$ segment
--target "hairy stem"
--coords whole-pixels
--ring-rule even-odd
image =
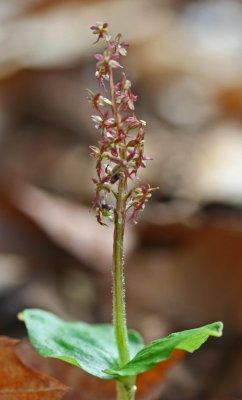
[[[129,361],[128,339],[126,317],[125,299],[124,282],[123,269],[124,257],[123,251],[124,229],[125,225],[124,218],[125,209],[124,192],[124,177],[120,177],[118,188],[117,206],[116,208],[114,226],[113,260],[113,320],[119,356],[119,364],[122,366]]]
[[[126,204],[125,199],[124,176],[119,179],[116,213],[115,211],[114,232],[113,257],[113,321],[115,333],[119,356],[119,365],[121,366],[129,361],[128,337],[126,315],[124,281],[124,275],[123,271],[124,267],[123,241],[124,237],[125,219],[125,210]],[[135,400],[135,377],[127,377],[124,382],[117,382],[117,400]]]
[[[113,255],[113,322],[118,350],[119,356],[119,365],[122,366],[130,360],[128,345],[128,336],[126,316],[125,298],[124,279],[124,251],[123,247],[124,239],[126,205],[126,199],[125,176],[121,173],[118,184],[118,192],[116,198],[116,207],[114,215],[114,232]],[[134,400],[135,392],[134,379],[127,378],[125,383],[117,382],[117,400]],[[115,99],[113,73],[112,68],[110,68],[110,91],[112,102],[112,110],[118,132],[121,128],[121,120]],[[122,158],[125,158],[124,153]]]

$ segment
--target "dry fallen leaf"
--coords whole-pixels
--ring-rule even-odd
[[[20,341],[2,336],[4,337],[0,337],[0,400],[55,400],[62,399],[67,390],[66,386],[57,380],[53,378],[38,372],[32,370],[28,367],[20,360],[15,352],[15,347]]]

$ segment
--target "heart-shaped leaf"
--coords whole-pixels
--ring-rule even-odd
[[[133,359],[127,363],[121,368],[114,368],[106,370],[105,372],[111,375],[115,379],[126,376],[134,376],[149,370],[155,365],[162,361],[167,360],[175,349],[183,350],[191,353],[198,349],[210,336],[221,337],[223,326],[222,322],[214,322],[214,323],[198,328],[170,334],[170,335],[162,339],[158,339],[153,341],[138,352]]]
[[[65,396],[65,400],[116,400],[115,380],[103,380],[93,376],[80,369],[56,359],[44,358],[37,354],[34,348],[26,340],[21,342],[17,349],[17,353],[21,360],[27,365],[36,370],[41,371],[46,373],[47,372],[71,388]],[[140,400],[157,399],[159,398],[164,389],[164,380],[165,376],[169,370],[171,368],[183,358],[184,352],[179,350],[175,350],[170,358],[167,360],[158,364],[150,370],[138,376],[136,381],[137,389],[136,398]]]
[[[79,367],[93,375],[103,379],[113,379],[113,376],[103,371],[112,369],[117,367],[118,355],[113,326],[109,324],[95,324],[91,325],[83,322],[66,322],[49,312],[37,309],[28,309],[19,314],[19,318],[25,322],[31,342],[41,356],[59,359]],[[141,336],[135,331],[129,331],[128,335],[129,343],[129,349],[131,357],[134,357],[137,352],[144,346]]]

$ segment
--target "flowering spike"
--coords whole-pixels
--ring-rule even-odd
[[[138,97],[133,93],[130,81],[124,72],[118,75],[118,70],[123,68],[120,61],[121,57],[126,55],[129,46],[128,42],[124,41],[121,34],[117,34],[113,40],[110,34],[107,23],[98,23],[90,27],[94,34],[98,35],[97,41],[103,38],[105,45],[103,53],[99,53],[94,56],[97,61],[95,76],[106,93],[105,97],[100,93],[94,93],[88,89],[88,98],[96,113],[91,117],[97,129],[100,133],[99,147],[91,146],[91,156],[96,159],[96,168],[97,176],[93,181],[96,186],[96,196],[93,204],[96,210],[97,221],[104,226],[107,221],[112,221],[117,213],[117,206],[119,191],[119,181],[123,181],[125,203],[123,219],[136,221],[137,216],[144,208],[153,190],[149,185],[142,185],[134,188],[130,187],[140,168],[146,168],[146,162],[151,159],[144,155],[144,130],[146,122],[137,118],[134,104]],[[117,80],[114,81],[114,73],[117,69]]]

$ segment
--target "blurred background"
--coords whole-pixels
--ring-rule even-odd
[[[90,322],[111,321],[111,283],[110,270],[112,246],[112,228],[98,227],[91,209],[94,188],[91,179],[94,174],[94,162],[89,157],[89,145],[96,142],[97,136],[90,118],[92,111],[86,100],[85,88],[96,89],[94,53],[99,45],[93,46],[94,38],[88,27],[98,21],[108,21],[113,33],[122,32],[131,45],[125,64],[138,97],[137,116],[147,121],[146,153],[154,158],[143,174],[144,181],[161,188],[154,195],[136,227],[127,227],[126,258],[128,313],[129,325],[141,331],[147,341],[172,331],[184,329],[219,320],[225,321],[225,334],[222,340],[211,341],[193,357],[189,356],[169,371],[165,382],[160,379],[155,394],[151,390],[145,399],[187,400],[198,399],[242,399],[242,313],[242,51],[242,2],[237,0],[75,0],[0,0],[0,334],[21,337],[25,336],[24,328],[16,319],[17,312],[27,307],[38,307],[50,310],[67,319],[80,319]],[[74,399],[92,399],[88,394]]]

